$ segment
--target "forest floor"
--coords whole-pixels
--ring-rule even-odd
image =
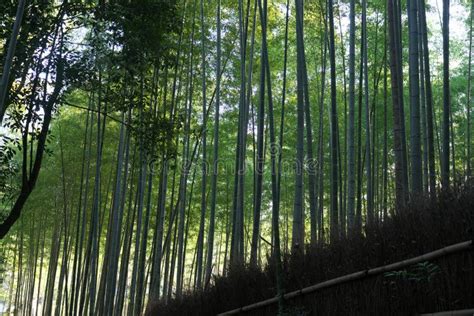
[[[474,184],[462,184],[447,192],[439,193],[435,200],[420,198],[378,224],[363,228],[363,233],[350,233],[331,244],[321,243],[307,246],[304,255],[297,256],[286,254],[283,259],[284,286],[285,292],[297,290],[329,279],[407,259],[453,244],[474,239]],[[285,302],[286,315],[410,315],[474,307],[474,253],[470,251],[451,255],[429,262],[424,262],[402,270],[371,277],[326,289]],[[276,293],[274,265],[269,264],[262,268],[242,267],[233,269],[224,276],[215,277],[212,285],[206,290],[185,293],[182,298],[149,303],[147,315],[213,315],[274,297]],[[270,306],[247,314],[255,315],[276,315],[278,306]]]

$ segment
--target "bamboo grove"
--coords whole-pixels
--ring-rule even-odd
[[[349,234],[365,232],[366,228],[394,214],[416,197],[431,195],[471,176],[471,66],[473,1],[437,1],[273,0],[190,0],[102,1],[53,1],[21,0],[2,2],[1,7],[0,157],[1,163],[0,188],[0,308],[15,315],[142,315],[149,301],[168,300],[211,286],[215,275],[226,275],[234,267],[245,265],[260,267],[272,261],[276,266],[277,294],[282,294],[281,263],[283,253],[302,253],[308,243],[329,243]]]

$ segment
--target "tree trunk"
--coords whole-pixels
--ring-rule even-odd
[[[331,125],[330,141],[331,171],[330,180],[331,184],[330,197],[331,203],[330,208],[331,212],[330,223],[331,221],[330,234],[331,240],[334,241],[339,238],[338,204],[338,169],[337,132],[338,128],[337,123],[337,94],[336,71],[335,48],[334,20],[333,7],[333,1],[329,0],[328,3],[329,31],[329,40],[330,66],[331,70],[330,74],[331,78],[331,113],[330,117]]]
[[[468,69],[468,81],[466,107],[467,124],[466,151],[466,175],[469,179],[471,175],[471,114],[471,97],[472,97],[471,93],[472,73],[472,52],[473,40],[472,40],[474,12],[474,0],[471,4],[470,20],[469,41],[469,46]]]
[[[257,157],[255,170],[256,178],[255,196],[254,201],[255,201],[253,221],[253,227],[250,262],[251,266],[256,267],[257,265],[257,257],[258,243],[260,239],[260,217],[262,200],[263,182],[264,163],[265,157],[264,151],[265,129],[265,65],[264,61],[265,59],[263,50],[262,48],[261,55],[260,73],[259,102],[257,117]],[[263,43],[264,35],[262,35],[262,47],[267,43]],[[263,28],[264,21],[261,21]],[[261,6],[261,1],[259,1],[259,6]]]
[[[400,59],[399,54],[400,53],[399,48],[397,12],[396,0],[387,0],[388,2],[387,8],[388,14],[390,50],[391,87],[392,89],[393,116],[394,123],[393,124],[395,163],[395,182],[396,204],[396,210],[405,205],[406,201],[406,195],[407,189],[405,183],[405,173],[404,144],[404,118],[402,109],[403,105],[403,88],[401,85],[402,81],[400,77],[399,64]]]
[[[7,97],[8,91],[8,84],[10,77],[10,73],[16,48],[18,35],[20,30],[21,23],[23,18],[26,0],[19,0],[17,8],[15,20],[9,43],[7,52],[3,66],[2,72],[2,76],[0,80],[0,126],[3,121],[4,116],[6,112],[7,107],[5,102]]]
[[[275,150],[276,142],[273,110],[274,112],[273,103],[270,64],[269,65],[267,42],[267,0],[264,0],[263,9],[262,6],[262,1],[258,0],[260,15],[262,26],[262,64],[264,64],[263,69],[266,73],[266,77],[268,98],[268,114],[270,134],[271,173],[272,193],[272,205],[273,259],[275,263],[275,271],[277,294],[279,298],[279,314],[283,314],[283,296],[284,292],[283,287],[283,274],[282,270],[281,257],[279,221],[279,198],[277,176],[277,151]],[[302,7],[300,11],[302,18]],[[287,0],[287,10],[289,4]]]
[[[214,124],[214,140],[213,159],[211,185],[211,192],[209,228],[208,237],[207,262],[205,276],[205,283],[206,287],[209,285],[211,277],[213,266],[214,232],[215,234],[215,220],[217,188],[218,162],[219,136],[219,127],[220,105],[221,81],[220,77],[221,69],[221,0],[218,0],[217,9],[217,47],[216,70],[216,96]]]
[[[449,65],[449,54],[450,56],[449,47],[449,12],[450,0],[443,0],[443,22],[442,26],[443,40],[443,102],[442,149],[442,156],[441,163],[442,161],[441,178],[443,189],[448,189],[450,184],[450,96]]]
[[[431,196],[434,196],[436,189],[435,153],[433,119],[434,119],[433,106],[433,101],[431,79],[429,57],[429,53],[426,18],[426,6],[424,0],[420,0],[420,4],[419,8],[423,47],[424,76],[426,98],[426,102],[427,140],[428,162],[429,184],[429,189]]]
[[[293,217],[292,244],[293,251],[304,251],[304,200],[303,187],[304,143],[304,77],[303,52],[304,48],[303,27],[303,4],[302,0],[295,0],[296,10],[296,29],[297,51],[297,125],[296,148],[295,185],[295,195]]]
[[[366,144],[365,150],[367,185],[367,224],[374,224],[373,195],[372,170],[371,151],[370,119],[369,99],[368,64],[368,55],[366,15],[367,8],[367,4],[366,0],[362,0],[362,35],[363,55],[362,59],[363,61],[364,83],[364,98],[365,120]]]
[[[354,125],[355,119],[355,32],[356,28],[355,21],[355,0],[350,0],[350,33],[349,56],[349,125],[347,137],[348,167],[347,178],[348,176],[348,202],[347,210],[348,230],[350,231],[354,228],[355,214],[355,123]]]
[[[418,1],[408,1],[408,7],[407,5],[408,15],[409,43],[409,80],[410,108],[410,120],[411,174],[411,192],[413,195],[417,195],[421,193],[423,188],[422,181],[422,159],[421,154],[420,119],[419,68],[419,54],[418,31]]]

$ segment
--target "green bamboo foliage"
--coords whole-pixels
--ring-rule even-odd
[[[469,179],[472,172],[472,79],[472,20],[474,5],[443,1],[441,22],[426,0],[346,1],[261,0],[217,1],[191,0],[73,4],[59,1],[58,6],[22,0],[5,4],[5,28],[0,31],[3,70],[0,85],[1,124],[0,147],[0,281],[0,301],[6,301],[9,313],[20,315],[143,315],[150,303],[183,298],[190,291],[209,291],[218,276],[228,276],[248,265],[255,270],[270,264],[274,274],[280,314],[285,312],[283,263],[286,254],[304,255],[308,245],[322,246],[356,234],[370,234],[370,228],[426,195],[435,198],[438,188],[447,189],[459,179]],[[469,40],[460,40],[449,25],[463,19]],[[470,16],[453,18],[449,10],[456,6],[470,10]],[[441,65],[432,60],[436,55],[443,56]]]

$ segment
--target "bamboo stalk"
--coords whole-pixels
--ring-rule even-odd
[[[431,260],[451,254],[468,250],[472,250],[473,245],[473,241],[470,240],[445,247],[416,257],[387,265],[357,272],[332,279],[295,291],[283,295],[285,300],[291,299],[300,296],[318,291],[323,289],[357,280],[395,270],[400,269],[425,261]],[[269,299],[245,306],[219,314],[219,316],[229,315],[233,315],[257,309],[274,304],[278,302],[278,297],[274,297]]]

